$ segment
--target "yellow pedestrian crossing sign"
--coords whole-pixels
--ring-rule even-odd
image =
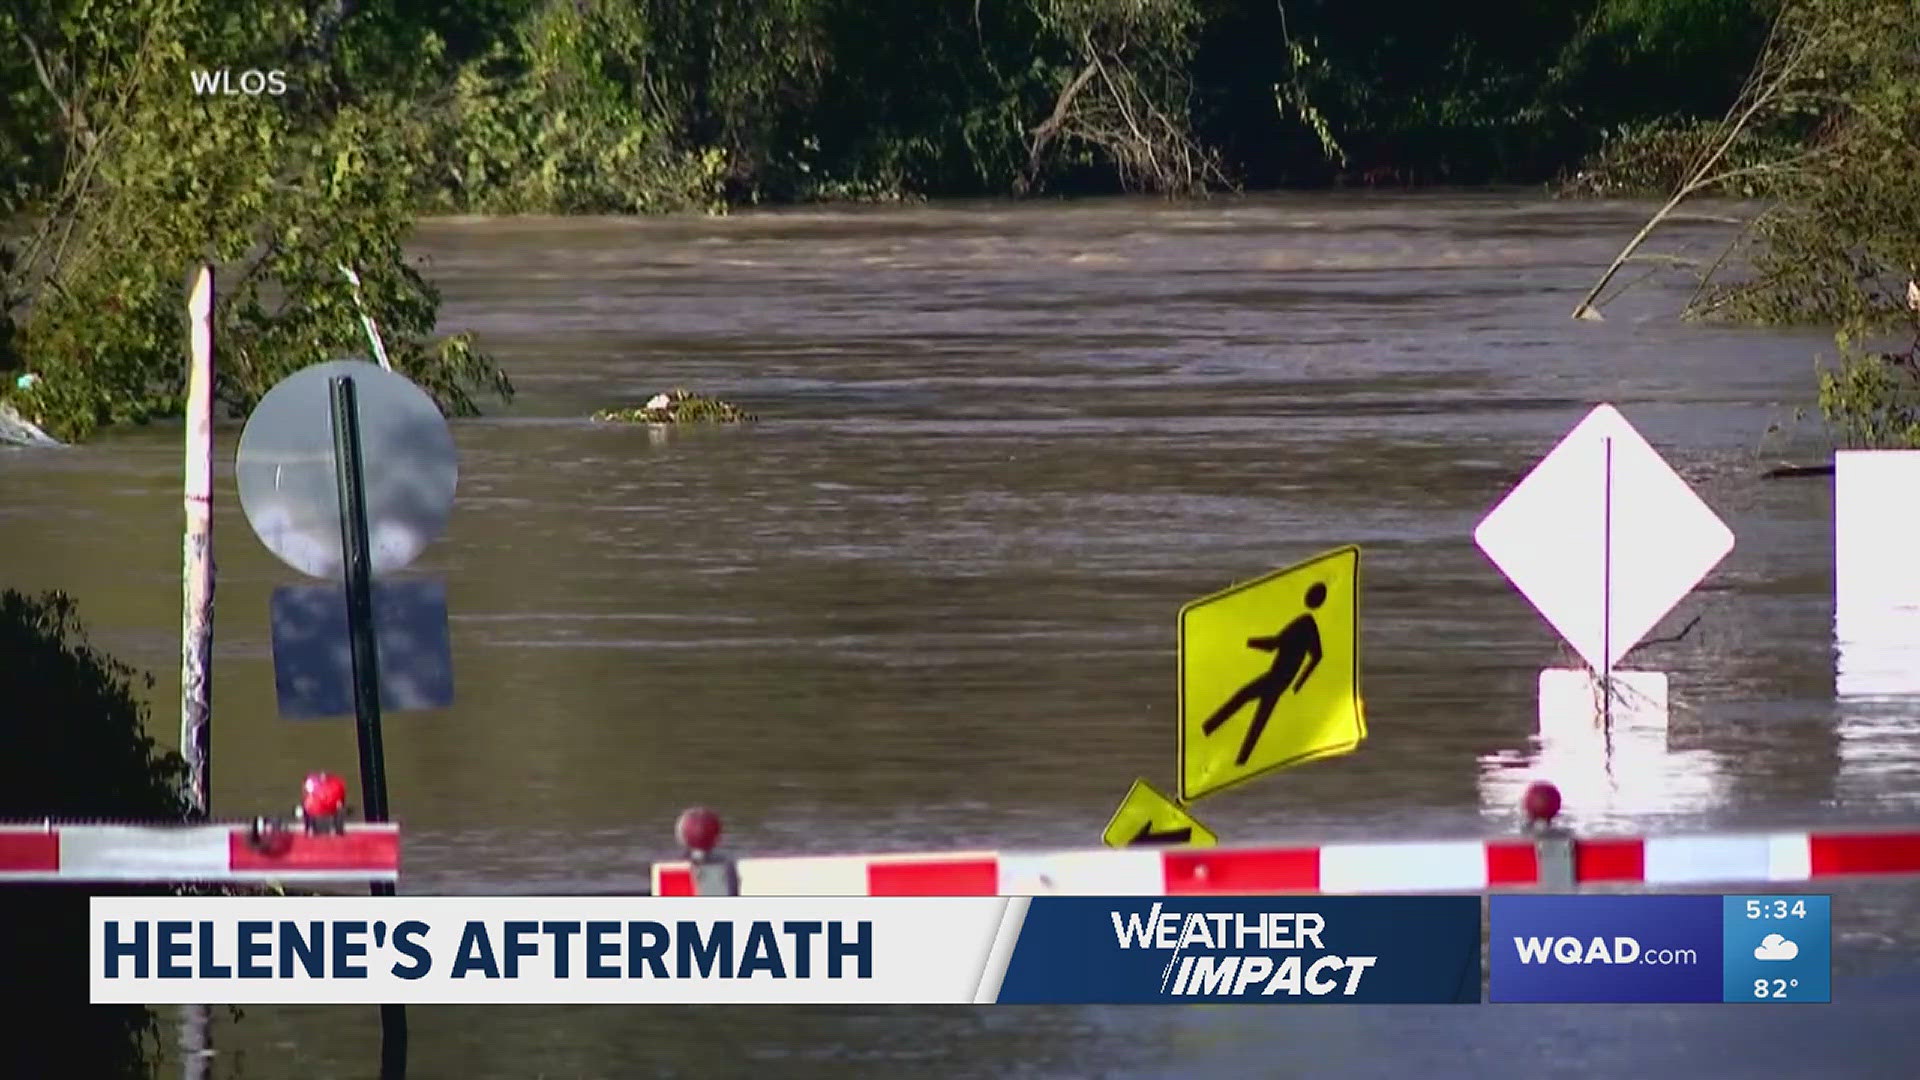
[[[1143,845],[1181,845],[1209,848],[1217,843],[1217,836],[1182,807],[1155,789],[1144,779],[1137,778],[1104,830],[1103,839],[1108,846],[1123,847]]]
[[[1179,617],[1179,738],[1180,802],[1187,803],[1268,772],[1355,750],[1366,736],[1359,686],[1358,611],[1359,548],[1349,545],[1185,605]]]

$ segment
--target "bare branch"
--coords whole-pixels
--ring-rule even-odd
[[[42,51],[30,35],[21,30],[19,37],[30,59],[38,81],[52,99],[68,133],[85,148],[90,148],[93,136],[78,105],[66,95],[62,93]]]
[[[1598,321],[1601,317],[1593,302],[1644,242],[1657,230],[1682,202],[1702,190],[1732,177],[1760,172],[1766,166],[1749,166],[1716,174],[1715,168],[1759,114],[1784,93],[1800,65],[1815,51],[1819,37],[1783,44],[1782,33],[1788,8],[1784,7],[1775,18],[1759,60],[1723,126],[1725,131],[1715,147],[1693,166],[1690,177],[1647,222],[1626,245],[1572,312],[1575,319]],[[1817,152],[1806,151],[1775,165],[1786,166]]]
[[[1648,647],[1679,642],[1687,636],[1701,621],[1701,616],[1696,616],[1677,633],[1668,637],[1645,640],[1622,654],[1622,659]]]
[[[1049,117],[1030,131],[1032,138],[1029,149],[1028,177],[1024,178],[1023,185],[1030,184],[1037,177],[1043,152],[1066,124],[1075,99],[1098,72],[1097,61],[1088,64],[1061,92]]]

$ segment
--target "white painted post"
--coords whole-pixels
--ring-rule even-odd
[[[213,307],[213,271],[211,265],[200,266],[188,300],[191,346],[185,426],[185,525],[183,591],[181,753],[188,766],[186,796],[190,817],[205,822],[210,810],[211,659],[214,580],[211,534]],[[210,1075],[212,1052],[209,1008],[201,1004],[183,1007],[181,1043],[183,1074],[188,1080],[203,1080]]]
[[[184,502],[185,514],[181,740],[181,752],[188,765],[187,796],[190,813],[203,821],[209,813],[210,715],[210,671],[214,585],[211,533],[212,409],[212,329],[213,275],[211,266],[200,267],[187,304],[191,320],[191,350],[185,425],[186,440]]]
[[[1920,530],[1920,451],[1837,451],[1834,476],[1836,692],[1841,697],[1878,697],[1920,694],[1920,560],[1914,538]]]

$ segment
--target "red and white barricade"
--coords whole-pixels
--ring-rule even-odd
[[[739,858],[735,860],[741,896],[972,896],[1436,893],[1542,887],[1540,849],[1531,836],[1487,840],[1351,843],[1280,847],[1134,848],[1021,853],[984,851],[938,854]],[[1573,885],[1686,886],[1804,882],[1859,875],[1920,874],[1920,832],[1792,832],[1646,837],[1572,839]],[[694,895],[688,862],[654,863],[652,874],[654,896]]]
[[[301,828],[257,830],[249,825],[191,825],[71,824],[52,822],[36,825],[0,824],[0,883],[43,883],[398,882],[400,829],[392,824],[348,824],[339,832],[309,832]]]

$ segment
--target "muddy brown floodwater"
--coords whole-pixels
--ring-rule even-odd
[[[1835,701],[1829,480],[1758,481],[1760,466],[1823,449],[1793,411],[1809,398],[1822,336],[1680,325],[1680,288],[1652,281],[1591,325],[1567,313],[1648,208],[1489,193],[1416,197],[1285,197],[1178,207],[1135,201],[750,214],[723,220],[443,222],[424,227],[416,243],[446,295],[445,326],[478,332],[523,391],[514,408],[455,426],[463,470],[451,531],[417,566],[449,581],[460,702],[449,711],[387,717],[393,809],[406,825],[406,892],[531,893],[638,888],[683,805],[715,805],[744,853],[1089,845],[1134,776],[1174,781],[1174,618],[1180,603],[1344,542],[1364,546],[1364,684],[1372,737],[1361,751],[1226,792],[1199,809],[1226,840],[1464,837],[1508,830],[1533,731],[1537,670],[1560,659],[1554,634],[1472,546],[1472,526],[1594,403],[1613,401],[1732,525],[1737,549],[1655,634],[1701,619],[1686,639],[1635,656],[1674,679],[1671,757],[1568,809],[1577,828],[1667,831],[1908,820],[1920,809],[1920,702],[1871,710]],[[1834,1006],[1064,1009],[414,1008],[414,1077],[1745,1077],[1911,1077],[1920,984],[1920,887],[1900,882],[1835,886]],[[156,726],[172,736],[177,696],[180,449],[178,427],[127,432],[72,451],[0,452],[7,586],[73,592],[100,646],[158,674]],[[213,808],[229,816],[281,809],[311,768],[357,775],[351,723],[276,719],[266,624],[270,589],[292,580],[245,526],[231,481],[237,427],[220,438]],[[373,1008],[254,1009],[216,1032],[225,1075],[261,1078],[371,1075],[378,1024]],[[764,416],[755,426],[662,432],[586,423],[589,412],[680,385],[722,395]]]

